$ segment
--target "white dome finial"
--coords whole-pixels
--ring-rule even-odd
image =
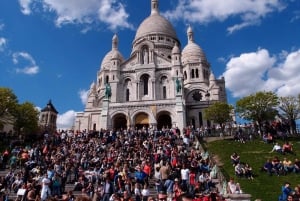
[[[189,25],[188,29],[187,29],[188,43],[195,41],[194,40],[193,35],[193,31],[191,26]]]
[[[113,38],[112,39],[112,49],[118,49],[118,38],[117,34],[114,34]]]
[[[159,12],[159,0],[151,0],[151,15],[154,14],[158,14]]]

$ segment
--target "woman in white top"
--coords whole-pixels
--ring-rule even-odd
[[[51,182],[49,178],[48,179],[47,175],[46,173],[43,179],[42,178],[42,183],[41,196],[41,200],[44,201],[50,196],[51,196],[51,191],[49,186]]]
[[[145,184],[141,192],[142,196],[142,201],[147,201],[150,194],[149,188],[148,188],[147,184]]]
[[[155,163],[154,166],[154,178],[157,180],[161,179],[160,168],[161,167],[159,162],[157,163]]]

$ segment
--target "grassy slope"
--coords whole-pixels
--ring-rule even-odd
[[[281,187],[284,182],[288,180],[291,184],[292,189],[293,188],[300,183],[300,174],[290,173],[285,176],[275,176],[277,175],[270,176],[265,172],[260,172],[260,169],[268,158],[271,158],[276,155],[277,155],[281,161],[285,156],[293,161],[296,157],[300,157],[300,139],[288,139],[295,146],[293,146],[297,156],[276,154],[277,153],[269,153],[273,146],[273,144],[268,144],[264,143],[260,140],[255,140],[251,142],[247,142],[244,144],[230,140],[223,140],[211,142],[205,145],[210,153],[214,155],[217,155],[223,165],[222,168],[226,171],[225,175],[232,177],[234,177],[236,181],[240,183],[243,191],[252,195],[252,201],[259,198],[265,201],[273,201],[277,200],[281,192]],[[245,178],[237,178],[234,174],[234,169],[232,165],[230,160],[230,156],[233,152],[237,152],[240,156],[242,162],[247,162],[252,166],[254,174],[256,175],[254,180],[249,180]],[[284,141],[278,140],[278,142],[282,145]]]

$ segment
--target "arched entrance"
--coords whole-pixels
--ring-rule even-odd
[[[127,129],[127,119],[125,115],[123,114],[117,114],[113,119],[113,128],[117,130],[122,129]]]
[[[144,113],[140,113],[136,115],[135,120],[135,127],[139,129],[143,128],[144,127],[149,127],[149,118],[148,114]]]
[[[160,130],[163,128],[172,128],[172,120],[168,112],[162,112],[164,113],[160,113],[158,114],[157,123],[157,129]]]

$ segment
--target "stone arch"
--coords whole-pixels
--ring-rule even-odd
[[[124,81],[123,87],[124,86],[123,94],[124,92],[123,97],[125,97],[125,102],[127,102],[131,100],[133,98],[131,97],[130,99],[130,94],[131,94],[133,90],[131,89],[133,88],[132,85],[132,79],[128,77],[128,79],[127,77]]]
[[[150,75],[146,73],[142,74],[139,80],[140,82],[140,91],[139,89],[141,96],[149,96],[150,94],[149,95],[150,83],[151,85],[150,80]]]
[[[112,114],[111,113],[112,128],[113,128],[117,130],[123,129],[127,129],[129,125],[129,119],[127,114],[123,111],[119,111],[117,112],[116,112]]]
[[[136,127],[138,123],[139,124],[140,124],[139,126],[147,125],[145,126],[149,127],[151,125],[155,124],[156,126],[156,120],[151,112],[145,109],[141,110],[137,110],[131,113],[130,117],[131,125],[132,126]]]
[[[185,99],[188,101],[193,101],[193,94],[196,92],[200,92],[202,96],[202,101],[206,100],[205,99],[205,95],[207,91],[207,89],[202,88],[204,87],[200,87],[194,86],[196,87],[188,88],[190,89],[186,91],[185,95]]]
[[[139,44],[135,44],[132,51],[131,55],[133,55],[137,53],[138,59],[141,59],[141,55],[143,47],[147,46],[149,51],[149,62],[151,62],[153,58],[153,51],[155,48],[154,43],[151,42],[144,38],[140,42],[139,40]],[[141,62],[143,61],[141,60],[140,60]]]
[[[161,112],[157,113],[156,118],[157,116],[157,129],[160,130],[163,128],[172,128],[173,124],[172,121],[172,116],[170,112],[166,111],[159,111]]]
[[[141,112],[139,113],[135,116],[135,120],[134,121],[135,127],[139,129],[144,127],[148,128],[150,125],[149,117],[147,113]]]
[[[141,58],[142,64],[148,64],[150,60],[150,54],[149,47],[147,45],[143,45],[145,46],[142,46],[141,51]]]

